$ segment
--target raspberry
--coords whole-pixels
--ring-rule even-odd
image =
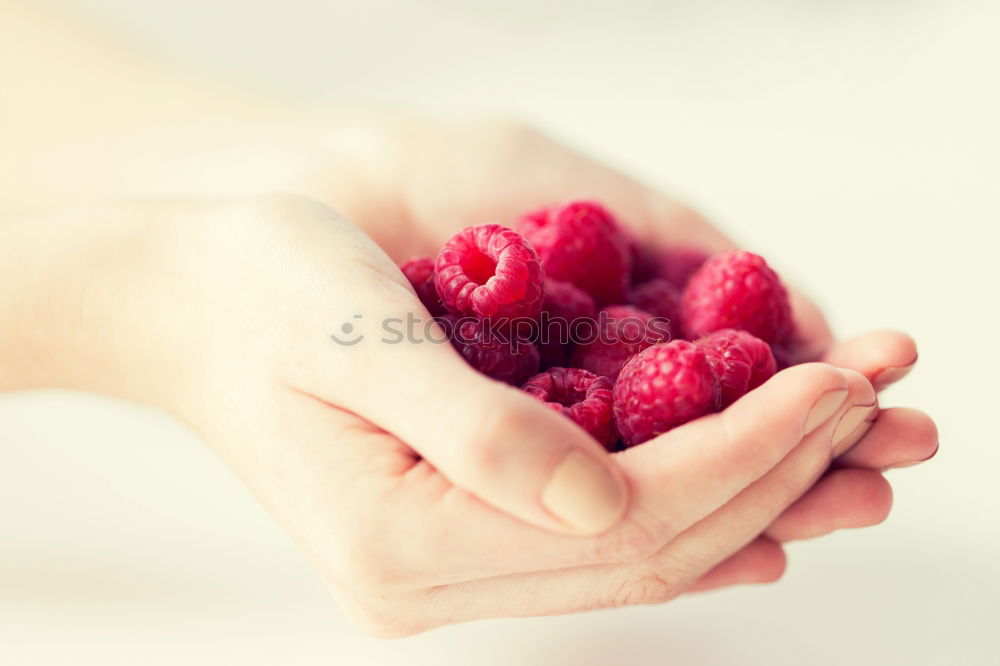
[[[600,205],[592,202],[578,201],[529,213],[523,216],[516,226],[535,248],[547,275],[556,279],[570,282],[587,292],[601,305],[625,302],[631,266],[631,259],[628,239],[612,215]]]
[[[686,334],[692,338],[725,328],[745,330],[768,343],[782,342],[791,332],[791,316],[788,295],[779,278],[761,256],[745,251],[733,251],[713,256],[692,276],[684,291],[682,299],[682,318]]]
[[[667,280],[661,278],[657,278],[634,287],[631,293],[631,303],[637,307],[653,315],[675,323],[680,321],[680,302],[681,294],[677,287]]]
[[[569,322],[580,319],[593,319],[598,311],[594,300],[588,293],[568,282],[547,278],[544,282],[544,294],[542,310],[549,313],[552,318],[558,317]]]
[[[703,351],[691,342],[678,340],[648,348],[632,358],[621,371],[613,390],[615,423],[627,447],[637,445],[675,427],[719,408],[720,392],[719,383]]]
[[[535,318],[539,313],[542,300],[542,267],[537,255],[529,243],[517,232],[495,223],[464,228],[448,240],[437,257],[435,265],[435,287],[444,305],[452,312],[498,321],[520,318]]]
[[[731,329],[721,329],[697,340],[696,344],[702,349],[720,383],[721,391],[721,404],[723,408],[731,404],[747,392],[759,386],[772,376],[776,370],[776,362],[769,345],[746,331]]]
[[[532,377],[522,386],[523,390],[542,401],[555,410],[571,419],[609,449],[613,448],[617,439],[617,434],[613,423],[612,400],[613,383],[610,378],[596,375],[585,370],[572,368],[554,367]]]
[[[614,305],[605,308],[597,315],[596,330],[589,340],[580,342],[571,355],[571,365],[614,379],[628,359],[642,350],[656,344],[670,339],[670,329],[665,321],[653,318],[650,314],[632,306]]]
[[[569,344],[576,338],[575,332],[580,329],[582,324],[594,318],[597,310],[594,300],[589,294],[570,283],[546,278],[544,282],[544,296],[542,306],[541,324],[545,330],[539,341],[543,367],[566,365]]]
[[[428,257],[416,257],[400,265],[400,270],[413,287],[420,301],[433,317],[444,315],[446,311],[438,296],[434,282],[434,260]]]
[[[495,330],[485,321],[447,315],[439,319],[448,332],[452,345],[471,366],[482,373],[495,379],[516,385],[522,384],[525,380],[538,372],[540,361],[538,349],[530,342],[519,338],[509,332]]]

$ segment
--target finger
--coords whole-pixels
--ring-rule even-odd
[[[255,447],[241,441],[243,453],[231,463],[315,560],[324,574],[338,589],[363,593],[396,594],[426,587],[427,583],[467,578],[489,562],[502,569],[509,567],[507,551],[525,567],[532,557],[521,553],[522,547],[555,545],[580,551],[587,540],[553,534],[519,520],[451,484],[440,472],[393,436],[355,415],[299,391],[284,390],[268,398],[279,418],[247,435],[247,440],[263,439],[267,446]],[[275,440],[284,444],[275,450]]]
[[[744,544],[762,532],[788,507],[804,495],[829,466],[829,456],[828,446],[835,452],[843,443],[845,436],[855,430],[854,424],[867,413],[876,409],[874,388],[861,374],[851,371],[844,371],[849,383],[849,398],[836,417],[808,437],[770,473],[705,520],[695,525],[669,546],[675,556],[691,562],[718,561],[734,552],[733,539],[742,533]],[[821,459],[824,452],[828,453],[826,461]]]
[[[832,471],[784,514],[768,529],[768,534],[774,538],[784,540],[807,538],[824,534],[835,529],[876,524],[884,518],[880,513],[883,508],[887,512],[891,506],[891,490],[883,486],[884,480],[869,471],[911,466],[927,460],[934,456],[938,448],[937,430],[932,420],[920,411],[906,408],[892,408],[880,412],[874,424],[860,442],[837,460],[838,465],[846,466]]]
[[[843,455],[864,438],[875,422],[880,412],[876,394],[872,394],[871,403],[862,403],[856,404],[847,412],[838,425],[834,437],[833,458],[838,458]],[[872,385],[858,373],[853,373],[870,387]]]
[[[614,456],[628,479],[633,499],[621,523],[595,539],[580,539],[548,533],[516,520],[467,493],[449,491],[450,485],[425,461],[408,471],[391,499],[394,510],[382,530],[383,541],[401,540],[385,547],[394,553],[392,579],[407,589],[447,584],[519,572],[640,559],[659,550],[671,538],[715,510],[766,473],[800,443],[804,433],[827,424],[849,408],[849,377],[830,366],[812,363],[784,371],[722,413],[694,421],[646,443]],[[782,403],[782,410],[769,408]]]
[[[860,441],[836,460],[839,465],[880,470],[888,468],[906,466],[927,460],[934,456],[939,446],[937,429],[932,419],[921,411],[908,408],[889,408],[881,411],[871,427]]]
[[[768,583],[776,581],[782,576],[787,566],[787,557],[781,545],[767,537],[759,537],[740,550],[715,566],[685,590],[685,593],[701,592],[735,585]]]
[[[399,437],[452,483],[497,508],[534,525],[563,533],[594,534],[608,530],[621,516],[627,503],[627,488],[620,470],[602,446],[578,426],[523,392],[477,373],[447,344],[403,344],[380,350],[363,364],[370,385],[340,399],[344,405]]]
[[[658,552],[642,560],[620,564],[609,564],[503,576],[444,587],[435,591],[427,613],[443,613],[442,617],[454,617],[457,608],[464,619],[564,613],[615,606],[666,601],[686,589],[716,565],[746,546],[819,477],[829,462],[834,439],[839,423],[856,403],[871,403],[874,399],[874,390],[862,376],[848,372],[849,397],[830,418],[808,435],[780,463],[712,514],[683,532]]]
[[[306,315],[307,333],[302,350],[292,349],[299,371],[292,383],[297,388],[358,415],[398,437],[459,488],[528,523],[566,534],[592,534],[604,531],[619,519],[627,503],[627,489],[622,475],[604,448],[579,427],[528,395],[476,372],[452,349],[442,328],[429,318],[408,283],[388,257],[372,243],[358,243],[353,264],[329,269],[330,302],[323,297]],[[362,299],[343,298],[342,294],[364,294]],[[316,330],[327,330],[327,339],[318,338]]]
[[[720,413],[699,419],[619,454],[618,458],[630,479],[636,499],[630,516],[632,523],[659,537],[654,551],[688,527],[717,509],[772,469],[810,433],[852,405],[851,376],[823,364],[803,364],[778,373],[763,385]]]
[[[838,529],[864,527],[881,523],[888,515],[892,505],[892,490],[887,481],[877,471],[845,468],[830,471],[802,497],[782,513],[764,532],[770,538],[781,542],[818,537]]]
[[[914,340],[900,331],[883,330],[864,334],[835,345],[824,356],[823,361],[839,367],[852,369],[863,374],[880,390],[901,379],[912,369],[917,360],[917,350]]]

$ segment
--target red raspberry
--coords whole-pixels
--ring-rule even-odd
[[[428,257],[416,257],[400,265],[400,270],[413,287],[419,299],[432,316],[436,317],[445,314],[446,310],[438,297],[434,282],[434,260]]]
[[[679,323],[681,310],[680,305],[681,294],[677,287],[670,282],[662,278],[657,278],[634,287],[631,293],[631,303],[637,307],[657,317],[661,317],[673,323]]]
[[[582,339],[571,355],[571,364],[599,375],[604,375],[614,379],[628,359],[645,348],[670,339],[670,332],[668,324],[637,308],[625,305],[613,305],[603,309],[598,315],[596,329],[587,341]]]
[[[457,314],[472,315],[496,321],[537,317],[541,308],[543,272],[537,254],[528,242],[517,232],[495,223],[464,228],[448,240],[437,257],[435,265],[435,286],[442,301],[449,310]]]
[[[776,362],[769,345],[746,331],[731,329],[721,329],[699,339],[695,342],[705,354],[720,384],[721,390],[721,404],[723,408],[731,404],[747,392],[761,385],[776,372]]]
[[[682,299],[682,316],[686,335],[693,338],[724,328],[745,330],[768,343],[781,342],[789,335],[792,326],[788,295],[779,278],[761,256],[745,251],[733,251],[713,256],[692,276],[685,289]]]
[[[535,248],[548,276],[572,283],[590,294],[601,305],[625,302],[629,279],[631,259],[628,239],[613,216],[597,203],[579,201],[522,215],[517,227]]]
[[[447,315],[439,319],[448,332],[452,345],[473,368],[488,376],[515,385],[521,385],[525,380],[538,372],[540,361],[538,349],[530,342],[516,337],[512,332],[495,330],[485,321]]]
[[[544,282],[544,294],[542,310],[549,313],[551,317],[558,317],[570,322],[579,319],[593,319],[598,311],[594,300],[588,293],[568,282],[547,278]]]
[[[523,390],[542,401],[555,410],[565,415],[579,425],[610,450],[616,444],[617,434],[613,423],[612,400],[613,383],[610,378],[596,375],[585,370],[572,368],[554,367],[532,377],[522,386]]]
[[[575,331],[579,330],[584,322],[593,320],[597,312],[596,304],[589,294],[570,283],[546,278],[544,282],[544,296],[540,321],[544,330],[539,342],[543,367],[558,366],[565,365],[570,343],[576,339]]]
[[[718,409],[720,397],[719,383],[703,351],[691,342],[678,340],[648,348],[632,358],[623,368],[615,384],[613,394],[615,423],[627,447],[637,445],[675,427]]]

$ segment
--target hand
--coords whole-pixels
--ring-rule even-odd
[[[575,426],[522,393],[474,373],[446,344],[382,344],[372,323],[422,310],[394,265],[369,239],[329,210],[309,200],[282,198],[233,202],[177,202],[122,205],[80,217],[64,237],[69,248],[87,247],[73,235],[101,232],[110,240],[91,244],[90,263],[60,264],[42,273],[75,288],[71,321],[38,321],[32,332],[79,330],[73,341],[53,336],[49,357],[75,359],[61,376],[36,376],[31,383],[97,389],[166,407],[193,426],[241,476],[317,563],[351,617],[376,634],[399,635],[473,618],[562,612],[664,600],[691,589],[776,578],[784,563],[779,546],[762,534],[767,528],[787,535],[831,528],[802,495],[820,477],[835,452],[859,438],[858,428],[844,425],[857,405],[874,406],[874,389],[862,375],[818,363],[790,368],[724,412],[698,420],[612,457]],[[853,451],[870,462],[897,428],[880,420]],[[845,483],[831,476],[816,486],[813,503],[836,500]],[[362,314],[356,333],[367,337],[357,344],[335,344],[330,337]],[[25,226],[53,239],[59,219]],[[879,513],[887,502],[876,483],[867,491]],[[869,471],[851,482],[856,486],[881,477]]]
[[[917,411],[897,410],[846,412],[875,402],[870,385],[860,375],[816,364],[791,368],[733,407],[614,457],[614,466],[571,426],[514,391],[475,376],[444,346],[353,356],[327,339],[331,313],[344,309],[374,318],[415,306],[411,294],[377,249],[331,212],[296,199],[238,203],[179,201],[76,210],[7,227],[0,253],[0,313],[8,324],[0,333],[0,389],[57,385],[100,390],[162,406],[183,417],[215,445],[316,559],[353,615],[379,633],[401,634],[474,617],[552,612],[665,599],[683,591],[779,576],[784,557],[775,541],[878,521],[888,509],[888,487],[874,469],[929,456],[937,445],[932,422]],[[59,46],[73,45],[75,69],[59,67],[72,86],[35,86],[53,75],[21,71],[48,58],[14,59],[11,97],[11,164],[45,164],[43,180],[31,169],[13,169],[0,190],[0,210],[26,209],[50,202],[159,191],[252,193],[279,188],[312,194],[349,213],[396,259],[432,249],[462,224],[504,219],[540,203],[585,195],[605,201],[648,243],[727,248],[728,240],[683,206],[516,123],[440,124],[407,120],[353,123],[341,113],[307,113],[232,99],[151,73],[70,33],[59,33]],[[880,386],[899,378],[916,358],[912,340],[887,332],[834,346],[818,311],[796,298],[801,353],[860,370]],[[568,491],[544,494],[542,487],[569,450],[588,456],[613,479],[588,502]],[[614,482],[623,476],[632,496],[619,522],[597,538],[576,537],[614,521],[626,498]],[[8,22],[19,36],[55,34],[30,16]],[[64,108],[48,93],[65,89],[76,114],[41,115],[44,108]],[[821,423],[823,396],[847,387],[843,403]],[[832,446],[840,467],[812,485],[831,456]],[[428,375],[447,389],[428,396]],[[788,406],[781,415],[759,408],[775,402]],[[52,40],[24,38],[44,51]],[[75,96],[79,85],[105,94]],[[426,405],[439,406],[446,418],[436,419]],[[210,127],[209,117],[225,118],[224,127]]]
[[[330,113],[309,113],[287,123],[295,128],[298,138],[277,151],[288,168],[279,182],[293,190],[310,194],[350,214],[397,262],[418,254],[432,254],[451,233],[467,224],[512,220],[521,212],[548,202],[587,196],[607,203],[642,241],[658,247],[693,246],[712,252],[733,247],[733,243],[689,208],[514,121],[440,123],[402,117],[378,122]],[[852,441],[862,443],[840,454],[827,473],[762,535],[776,542],[818,536],[834,529],[875,524],[885,518],[891,505],[891,490],[879,471],[925,460],[936,452],[937,435],[933,422],[922,412],[901,407],[865,415]],[[907,335],[890,331],[875,332],[836,344],[820,311],[792,287],[797,336],[795,350],[800,359],[816,359],[859,372],[880,390],[903,377],[916,361],[916,346]],[[759,580],[774,570],[782,554],[773,547],[762,549],[758,543],[750,550],[733,556],[692,589]],[[220,169],[218,187],[230,191],[254,191],[253,169]],[[212,188],[213,173],[200,169],[197,178]],[[281,135],[272,124],[253,136]],[[170,173],[188,173],[181,160]],[[313,135],[312,148],[304,153],[298,146],[309,145]],[[877,417],[878,426],[862,439]]]
[[[398,262],[416,254],[433,254],[447,237],[462,226],[490,221],[511,222],[522,212],[549,203],[584,197],[605,202],[640,240],[656,247],[697,247],[713,253],[735,245],[690,208],[517,122],[499,121],[444,123],[418,121],[388,123],[385,138],[370,145],[392,146],[392,150],[367,153],[359,157],[367,164],[363,188],[344,178],[331,179],[321,171],[311,174],[306,191],[348,211]],[[871,525],[885,519],[891,504],[891,490],[879,471],[925,461],[937,451],[937,435],[934,423],[921,411],[893,407],[865,415],[853,437],[839,447],[836,463],[795,505],[775,520],[765,533],[768,538],[780,541],[818,536],[837,528]],[[908,374],[918,357],[913,339],[895,331],[879,331],[836,343],[820,310],[795,289],[791,289],[797,333],[794,350],[799,359],[818,360],[859,372],[881,390]],[[714,570],[698,587],[754,580],[774,568],[780,553],[757,546]],[[354,172],[333,167],[339,175]],[[327,164],[339,164],[335,156]],[[360,198],[351,193],[368,192]]]

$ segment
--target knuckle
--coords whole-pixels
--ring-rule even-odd
[[[472,451],[477,459],[477,464],[489,469],[496,463],[504,448],[504,444],[510,441],[510,437],[514,435],[523,421],[517,410],[506,405],[498,409],[490,409],[475,415],[481,426],[481,436]]]
[[[867,378],[862,374],[856,371],[849,369],[843,369],[841,372],[847,376],[848,387],[852,394],[855,400],[860,399],[875,399],[875,392],[874,388]]]
[[[297,244],[304,239],[310,244],[315,242],[317,232],[346,231],[351,225],[338,213],[317,199],[302,195],[277,193],[227,201],[215,217],[223,222],[223,230],[230,233],[237,232],[248,239],[266,247],[285,247],[289,242]]]
[[[317,279],[333,279],[343,283],[346,291],[362,284],[367,288],[377,288],[385,298],[394,298],[399,307],[408,308],[412,303],[412,293],[408,283],[388,256],[368,237],[362,233],[345,217],[319,200],[295,194],[273,194],[244,199],[230,200],[221,206],[211,218],[217,223],[212,226],[212,241],[230,247],[239,242],[241,253],[249,257],[266,257],[285,263],[293,260],[299,269],[312,271]]]
[[[283,222],[306,218],[327,217],[333,215],[332,210],[317,200],[303,195],[283,193],[277,193],[253,197],[242,204],[248,212],[266,220],[275,220]]]
[[[796,383],[804,388],[808,388],[813,386],[834,389],[840,387],[846,388],[844,374],[832,365],[818,362],[811,362],[797,365],[783,371],[787,374],[796,376]]]
[[[632,605],[664,603],[677,595],[678,588],[678,580],[670,570],[650,567],[643,567],[630,574],[623,580],[614,585],[602,601],[603,607],[619,607]]]
[[[637,562],[653,556],[673,537],[670,531],[667,527],[655,529],[634,521],[627,521],[605,537],[599,540],[596,545],[596,557],[598,561],[607,562]]]
[[[490,409],[480,409],[473,406],[478,400],[470,395],[469,401],[464,400],[456,401],[454,418],[441,419],[441,423],[449,428],[456,428],[445,441],[451,441],[452,445],[459,448],[455,457],[461,469],[459,473],[466,479],[482,479],[496,474],[496,470],[505,469],[504,459],[509,452],[511,442],[518,442],[518,432],[527,422],[519,410],[502,404]]]
[[[766,501],[770,502],[777,506],[789,505],[801,496],[820,472],[826,459],[819,455],[813,456],[815,461],[813,465],[803,464],[799,466],[790,466],[772,471],[771,477],[763,488],[766,493]]]

